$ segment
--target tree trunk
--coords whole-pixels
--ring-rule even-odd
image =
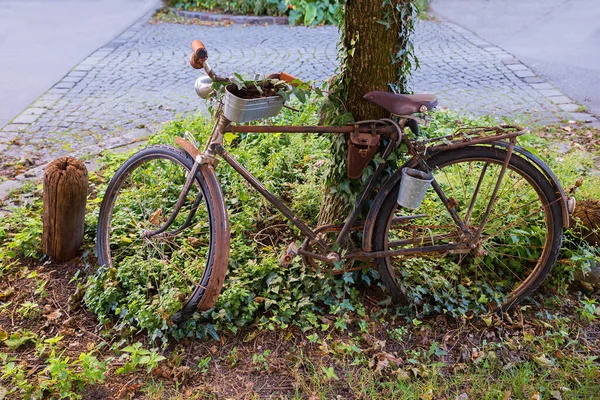
[[[388,91],[388,84],[397,82],[397,68],[392,57],[398,53],[400,45],[397,31],[391,25],[389,29],[384,25],[377,22],[385,18],[381,0],[348,0],[346,7],[344,26],[344,47],[352,54],[348,57],[346,67],[343,71],[347,94],[346,109],[353,114],[355,120],[376,119],[385,117],[389,114],[381,107],[362,98],[367,92],[376,90]]]
[[[590,199],[584,199],[577,202],[574,212],[570,217],[570,223],[572,230],[578,234],[583,239],[594,246],[600,246],[600,200]]]
[[[593,246],[600,246],[600,200],[590,199],[578,200],[574,211],[570,218],[570,224],[572,232],[576,234],[581,238]],[[585,288],[591,291],[596,289],[600,289],[600,263],[595,263],[595,266],[585,275],[581,269],[575,270],[575,279]]]
[[[43,235],[42,239],[44,252],[54,261],[68,261],[76,256],[83,241],[84,223],[88,182],[87,169],[81,161],[70,157],[62,157],[50,163],[45,171],[43,193]]]
[[[389,115],[383,108],[367,101],[363,97],[367,92],[376,90],[389,91],[391,84],[404,90],[403,66],[407,58],[413,56],[408,52],[400,52],[409,46],[408,34],[412,29],[412,0],[365,0],[348,0],[345,7],[345,19],[343,24],[341,65],[342,69],[332,85],[327,105],[323,109],[329,124],[345,123],[343,113],[351,113],[354,121],[383,118]],[[347,138],[342,136],[332,137],[332,152],[331,167],[326,180],[327,186],[319,218],[319,225],[333,222],[347,214],[362,189],[361,181],[351,181],[347,176]]]

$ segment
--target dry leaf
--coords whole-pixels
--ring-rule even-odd
[[[149,221],[151,225],[155,226],[159,225],[160,221],[160,218],[162,214],[162,210],[163,209],[159,208],[157,210],[150,215]]]

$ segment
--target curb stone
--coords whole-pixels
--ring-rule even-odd
[[[187,19],[197,19],[201,21],[216,22],[232,22],[237,24],[260,25],[289,25],[288,17],[260,16],[248,16],[242,15],[220,14],[206,12],[202,12],[179,10],[171,8],[172,11],[177,15]]]
[[[442,23],[462,36],[466,40],[499,58],[517,78],[526,83],[542,97],[559,106],[565,113],[566,119],[571,120],[582,121],[592,128],[600,128],[600,121],[597,116],[587,112],[580,111],[581,105],[577,103],[551,84],[544,78],[538,75],[514,56],[501,48],[494,45],[482,39],[473,32],[443,18],[436,16]]]

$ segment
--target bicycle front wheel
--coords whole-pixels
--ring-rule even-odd
[[[211,188],[211,181],[217,182],[215,176],[207,176],[206,172],[198,172],[178,214],[169,225],[173,211],[194,162],[189,155],[171,147],[156,146],[145,149],[132,156],[117,172],[109,184],[101,206],[97,234],[97,252],[100,266],[107,269],[110,277],[126,292],[128,303],[147,304],[164,318],[179,322],[188,318],[196,308],[207,309],[214,303],[223,283],[228,252],[225,256],[225,269],[222,260],[215,260],[215,246],[219,236],[223,237],[223,227],[229,226],[223,219],[224,206],[218,204],[213,198],[214,192]],[[229,242],[220,244],[228,248]]]
[[[429,246],[447,245],[448,250],[379,258],[376,262],[383,282],[396,300],[421,305],[423,313],[444,312],[460,315],[470,311],[504,311],[519,303],[539,286],[549,273],[557,258],[562,239],[562,225],[560,199],[544,175],[530,163],[520,156],[513,154],[486,222],[482,224],[491,197],[507,154],[504,150],[488,147],[469,147],[460,150],[443,152],[427,160],[435,179],[473,235],[481,228],[481,238],[470,248],[452,249],[453,245],[466,243],[465,237],[434,190],[430,188],[419,210],[412,212],[397,205],[398,186],[385,199],[374,226],[373,247],[375,251],[422,248]]]

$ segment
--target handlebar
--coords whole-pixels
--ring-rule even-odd
[[[204,64],[208,58],[208,53],[203,43],[199,40],[194,40],[191,45],[193,52],[190,57],[190,65],[196,69],[200,69],[204,68]]]
[[[214,81],[228,81],[228,79],[219,76],[215,73],[207,62],[208,56],[208,52],[203,43],[199,40],[194,40],[191,45],[193,52],[190,56],[190,65],[195,69],[204,69],[209,77]],[[298,86],[302,83],[299,79],[285,72],[273,74],[267,77],[271,79],[278,79],[286,82],[294,86]]]

